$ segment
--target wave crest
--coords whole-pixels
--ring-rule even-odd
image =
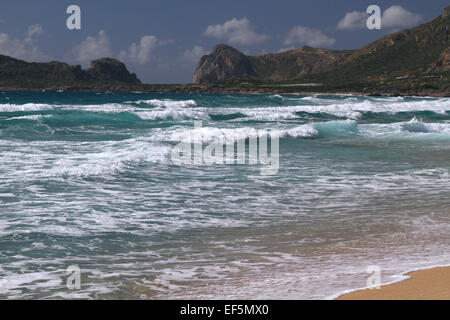
[[[425,123],[419,119],[418,120],[415,116],[414,118],[409,121],[410,122],[402,123],[401,126],[402,130],[405,131],[412,133],[433,133],[450,134],[450,124],[448,123]]]

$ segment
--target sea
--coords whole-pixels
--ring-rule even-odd
[[[0,299],[332,299],[344,292],[366,287],[376,279],[386,284],[404,279],[406,271],[450,264],[450,97],[374,97],[350,95],[264,95],[131,93],[0,92]],[[232,135],[248,147],[252,138],[260,141],[267,131],[279,145],[277,169],[270,174],[262,174],[263,163],[231,163],[173,162],[174,148],[184,140],[202,148],[226,135]]]

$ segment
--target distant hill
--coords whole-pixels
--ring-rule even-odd
[[[326,70],[331,65],[351,55],[353,51],[349,50],[337,50],[315,49],[307,46],[281,53],[272,54],[268,54],[260,56],[248,56],[233,48],[224,44],[220,44],[215,46],[210,54],[202,57],[193,76],[192,82],[197,84],[204,83],[209,83],[231,79],[247,79],[265,81],[291,79],[299,77],[308,74]]]
[[[201,58],[196,69],[192,80],[193,84],[210,84],[236,86],[239,81],[243,82],[248,86],[270,88],[274,91],[293,92],[305,91],[300,84],[315,83],[318,87],[314,87],[314,91],[333,92],[347,92],[354,91],[375,94],[438,94],[442,92],[446,95],[450,94],[450,6],[444,9],[442,15],[431,21],[414,28],[394,33],[357,50],[329,50],[304,47],[282,53],[268,54],[260,56],[247,56],[235,49],[225,45],[217,45],[210,54]]]
[[[41,89],[53,90],[64,89],[71,90],[96,89],[103,90],[124,89],[141,84],[141,81],[133,74],[129,72],[124,64],[117,60],[110,58],[104,58],[92,61],[90,68],[84,70],[78,65],[73,66],[60,62],[36,63],[31,63],[9,57],[0,54],[0,88],[4,90],[13,89],[32,90]]]
[[[354,77],[372,77],[392,73],[407,74],[418,73],[429,73],[433,71],[444,71],[449,69],[448,57],[450,42],[450,6],[444,9],[443,14],[430,22],[411,29],[405,30],[389,35],[358,50],[354,51],[351,55],[340,61],[332,71],[333,76],[344,77],[349,73]]]

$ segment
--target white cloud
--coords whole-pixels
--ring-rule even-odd
[[[402,7],[397,5],[394,5],[385,10],[381,18],[381,27],[386,29],[397,28],[404,28],[411,27],[417,24],[421,21],[423,17],[421,15],[413,13]],[[337,30],[350,30],[365,29],[367,20],[368,14],[364,12],[353,11],[345,14],[344,18],[340,20],[337,26]]]
[[[182,63],[183,64],[188,65],[197,64],[201,57],[207,54],[207,50],[200,46],[195,46],[191,49],[186,49],[180,59]]]
[[[288,33],[284,41],[284,45],[307,45],[313,47],[329,47],[333,45],[336,40],[325,35],[322,31],[301,26],[294,26]]]
[[[150,59],[152,53],[157,46],[161,44],[161,41],[156,37],[152,35],[146,35],[141,38],[139,44],[132,43],[127,52],[126,50],[122,50],[119,55],[119,59],[126,61],[132,62],[134,63],[143,64],[147,63]]]
[[[87,37],[86,39],[73,49],[71,53],[69,53],[69,59],[77,61],[81,63],[87,63],[94,59],[105,57],[109,57],[113,55],[110,46],[110,42],[108,37],[105,32],[101,29],[97,37]]]
[[[339,30],[350,30],[363,29],[366,27],[366,23],[368,16],[365,12],[364,12],[352,11],[354,12],[349,12],[345,14],[344,18],[340,20],[337,26],[338,31]]]
[[[259,34],[254,31],[251,25],[249,20],[246,18],[238,19],[234,18],[221,25],[220,24],[208,26],[204,33],[205,36],[213,37],[219,39],[225,39],[228,43],[236,45],[246,45],[255,44],[263,41],[269,38],[269,36],[264,34]]]
[[[87,64],[92,60],[104,57],[115,57],[124,62],[139,64],[146,64],[151,60],[154,49],[158,46],[174,42],[171,40],[166,40],[162,41],[152,35],[146,35],[142,37],[138,43],[132,43],[128,49],[122,50],[119,53],[112,51],[109,38],[105,31],[101,30],[97,37],[88,37],[82,42],[74,48],[71,52],[66,55],[66,59],[79,62],[83,64]]]
[[[37,24],[33,24],[35,25],[30,25],[27,29],[27,30],[26,34],[28,38],[32,38],[35,36],[37,36],[43,34],[44,31],[41,25]]]
[[[28,27],[25,39],[16,39],[11,37],[5,33],[0,33],[0,54],[10,56],[15,58],[22,59],[28,61],[44,61],[50,59],[46,54],[42,53],[38,47],[34,42],[34,37],[43,33],[44,31],[41,25],[33,25]]]
[[[285,47],[278,50],[277,53],[281,53],[286,52],[292,50],[296,49],[295,48],[294,46],[288,46],[290,47]]]
[[[422,16],[411,12],[398,5],[394,5],[385,10],[382,17],[381,22],[381,27],[388,28],[394,28],[398,27],[403,28],[411,27],[417,24],[422,20]]]

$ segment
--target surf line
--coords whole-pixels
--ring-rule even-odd
[[[256,129],[252,134],[238,136],[234,130],[224,131],[219,129],[220,133],[213,140],[213,141],[204,147],[202,128],[202,121],[195,120],[194,123],[194,130],[192,130],[187,138],[172,148],[171,157],[172,163],[179,165],[210,165],[217,164],[221,165],[230,164],[247,164],[252,165],[261,164],[260,175],[274,175],[278,173],[279,167],[279,137],[271,134],[269,130]],[[269,153],[269,140],[270,142],[270,156]],[[248,138],[248,149],[246,144]]]

